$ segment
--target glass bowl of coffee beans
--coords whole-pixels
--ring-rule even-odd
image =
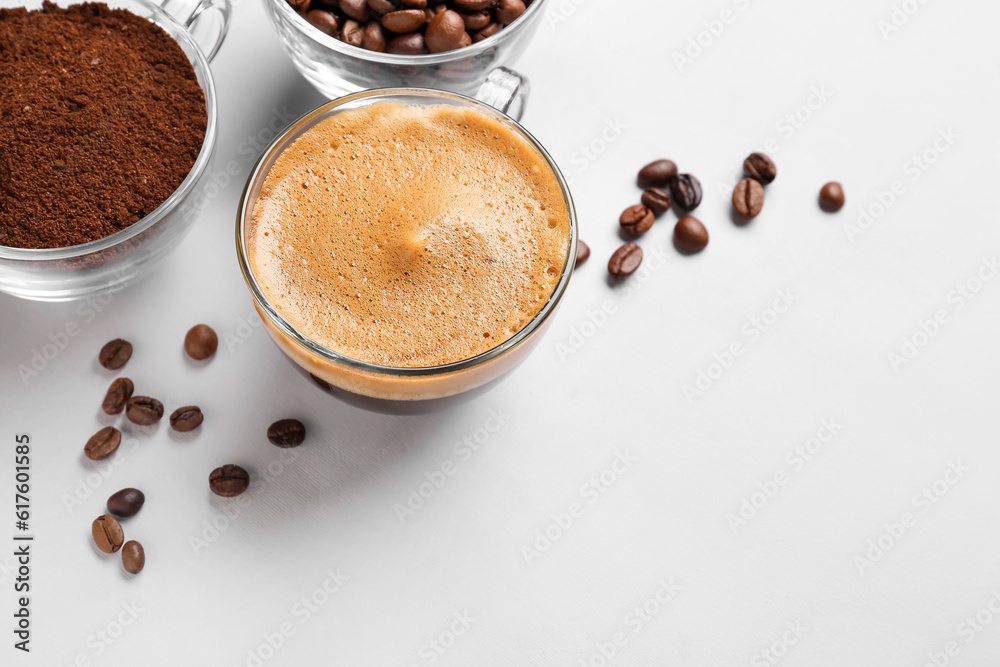
[[[202,0],[183,24],[149,0],[106,0],[106,4],[28,1],[27,6],[0,9],[0,52],[0,98],[5,109],[0,116],[0,291],[25,298],[44,301],[63,301],[115,290],[143,275],[176,247],[212,194],[213,183],[200,189],[199,182],[210,166],[218,131],[218,107],[209,61],[226,35],[230,0]],[[193,35],[209,35],[202,47]]]
[[[332,98],[364,89],[392,87],[423,87],[473,95],[497,68],[505,68],[519,57],[537,28],[547,0],[265,0],[269,18],[298,70],[321,92]],[[493,76],[499,86],[519,86],[517,105],[504,111],[517,118],[527,95],[527,80],[507,69],[504,77]]]

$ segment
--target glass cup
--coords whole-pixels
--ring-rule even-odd
[[[350,45],[324,33],[312,26],[293,10],[286,0],[264,0],[268,15],[295,67],[321,92],[331,98],[370,88],[405,87],[432,88],[472,96],[496,68],[505,68],[519,57],[535,32],[544,13],[547,0],[535,0],[518,19],[494,35],[470,46],[438,54],[412,55],[397,55],[372,51]],[[528,96],[529,86],[527,78],[507,68],[504,85],[517,88],[507,110],[508,115],[520,120]]]
[[[0,246],[0,290],[24,298],[45,301],[65,301],[109,289],[118,289],[144,275],[177,245],[191,226],[202,203],[196,200],[196,185],[210,164],[218,132],[218,107],[214,84],[209,64],[225,38],[231,9],[230,0],[203,0],[195,6],[183,24],[159,6],[146,0],[108,0],[109,7],[124,9],[154,22],[177,42],[192,64],[199,84],[204,92],[207,114],[207,127],[203,143],[192,169],[176,190],[156,209],[129,227],[104,238],[80,245],[48,249],[26,249]],[[206,45],[204,52],[191,32],[197,32]],[[29,4],[29,9],[42,4],[38,1]],[[213,21],[217,24],[214,30],[209,24]]]
[[[571,277],[576,258],[578,233],[576,214],[566,181],[546,150],[517,122],[481,101],[452,93],[422,89],[381,89],[353,94],[325,104],[296,121],[266,149],[250,175],[239,205],[236,228],[238,258],[246,283],[265,328],[281,350],[320,387],[344,401],[366,409],[394,414],[408,414],[429,412],[472,397],[486,390],[517,366],[538,343],[549,325]],[[294,327],[275,309],[251,269],[246,247],[251,215],[265,179],[280,154],[310,128],[339,112],[387,100],[394,100],[412,104],[443,104],[473,108],[508,125],[542,155],[557,178],[570,215],[570,241],[559,281],[548,301],[532,320],[512,337],[484,353],[456,362],[430,367],[389,367],[352,359],[322,345]]]

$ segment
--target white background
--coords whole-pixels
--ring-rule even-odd
[[[772,645],[781,665],[923,665],[955,642],[948,664],[975,667],[1000,663],[1000,618],[986,607],[1000,587],[1000,454],[996,443],[1000,280],[975,282],[1000,247],[995,198],[998,169],[997,4],[983,0],[906,2],[913,15],[887,37],[878,28],[894,11],[889,0],[706,2],[557,0],[518,67],[533,80],[533,95],[524,120],[572,179],[582,234],[594,253],[574,277],[555,324],[531,358],[499,387],[471,404],[434,416],[399,418],[371,414],[334,402],[296,374],[261,329],[246,329],[252,307],[235,260],[233,229],[237,199],[257,150],[248,143],[279,112],[298,116],[322,101],[290,65],[256,0],[238,5],[229,39],[213,64],[223,113],[217,165],[236,158],[242,173],[209,206],[185,242],[154,274],[102,305],[36,304],[0,295],[1,540],[13,535],[13,434],[30,432],[33,444],[33,653],[27,658],[11,648],[12,559],[0,557],[1,665],[431,665],[539,665],[766,665]],[[697,212],[712,234],[706,252],[685,258],[671,248],[672,211],[641,239],[647,267],[620,287],[607,284],[605,262],[618,243],[617,214],[638,199],[635,170],[662,156],[701,178],[706,196]],[[109,420],[98,409],[112,375],[95,364],[100,345],[117,336],[133,341],[136,352],[124,371],[141,393],[160,397],[168,409],[198,403],[207,419],[195,436],[131,428],[118,465],[98,466],[82,458],[83,442]],[[145,490],[147,505],[123,527],[146,548],[147,569],[135,578],[91,546],[90,525],[111,493],[127,485]],[[742,228],[730,221],[729,191],[745,154],[769,141],[780,172],[760,217]],[[209,494],[207,474],[230,461],[254,474],[248,505],[228,520],[235,503]],[[305,421],[310,437],[288,464],[263,436],[269,422],[290,415]],[[194,365],[181,352],[183,333],[196,322],[209,322],[225,340],[211,363]],[[449,459],[458,470],[404,523],[394,509]],[[18,369],[72,321],[81,329],[42,371],[24,379]],[[843,427],[801,468],[785,456],[815,436],[825,418]],[[688,64],[674,61],[726,9],[735,19]],[[838,215],[819,211],[816,193],[830,179],[842,180],[850,202]],[[320,592],[330,569],[349,578],[307,621],[299,599]],[[634,460],[600,495],[583,487],[625,453]],[[952,461],[968,469],[932,503],[914,498],[946,475]],[[719,378],[691,401],[682,391],[704,371]],[[784,289],[795,301],[776,321],[766,311]],[[724,370],[711,364],[736,341],[745,351]],[[454,444],[477,436],[486,443],[466,461]],[[746,498],[760,505],[744,526],[731,523]],[[898,179],[903,193],[880,211],[877,197]],[[782,471],[788,477],[766,500],[753,494]],[[947,318],[932,337],[916,334],[941,309]],[[465,612],[472,625],[449,643],[449,625]],[[582,508],[568,529],[551,526],[575,502]],[[907,338],[921,345],[906,363],[892,367]],[[680,587],[669,603],[654,602],[663,580]],[[294,632],[273,652],[265,641],[285,625]],[[851,238],[861,208],[881,214]],[[484,439],[491,411],[503,415],[504,426]],[[914,520],[893,538],[886,531],[908,511]],[[598,327],[586,324],[608,301],[614,310]],[[968,301],[954,290],[966,284],[980,290]],[[912,160],[925,152],[935,161],[922,171]],[[133,602],[141,610],[133,621],[120,610]],[[428,643],[438,638],[451,647],[436,654]],[[653,598],[642,620],[631,610]],[[616,631],[615,658],[602,662]],[[753,335],[755,316],[772,323]]]

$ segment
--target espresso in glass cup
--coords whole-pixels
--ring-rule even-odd
[[[457,94],[417,89],[387,89],[359,93],[326,104],[298,120],[267,149],[251,175],[241,202],[237,228],[239,261],[263,324],[280,348],[324,390],[361,407],[391,413],[427,412],[479,393],[513,369],[539,341],[568,284],[576,257],[577,227],[573,203],[563,177],[546,152],[520,125],[494,108]]]

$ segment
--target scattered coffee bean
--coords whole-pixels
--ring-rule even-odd
[[[590,256],[591,252],[589,247],[583,240],[578,240],[578,245],[577,256],[575,266],[578,266],[586,261]]]
[[[760,182],[751,178],[744,178],[738,183],[733,192],[732,198],[732,202],[734,209],[738,215],[745,219],[754,219],[761,211],[764,204],[764,189]]]
[[[819,199],[820,206],[826,211],[831,212],[835,212],[840,210],[844,206],[846,199],[842,186],[839,182],[828,182],[822,188],[820,192]]]
[[[134,488],[126,488],[120,490],[109,497],[107,501],[107,508],[110,514],[120,517],[126,518],[131,517],[138,513],[144,504],[145,500],[143,492]]]
[[[641,247],[637,244],[633,242],[627,242],[615,251],[609,260],[608,267],[609,273],[616,278],[623,278],[633,273],[638,268],[642,261],[643,253]]]
[[[120,414],[125,409],[126,403],[132,395],[134,391],[134,384],[129,378],[121,377],[114,380],[111,384],[102,403],[102,411],[110,415]]]
[[[145,556],[143,547],[138,541],[130,540],[124,544],[121,550],[123,565],[126,571],[132,574],[137,574],[143,569],[145,562]]]
[[[99,352],[99,363],[105,368],[109,370],[117,370],[124,366],[131,356],[133,351],[132,344],[125,340],[121,339],[114,339],[105,344]]]
[[[332,385],[323,379],[311,373],[310,372],[310,377],[316,385],[325,391],[332,392],[333,390],[333,385]]]
[[[209,484],[212,491],[219,496],[228,497],[232,497],[240,495],[248,488],[249,482],[249,475],[246,470],[236,465],[231,464],[227,464],[212,471],[209,477]]]
[[[659,188],[651,187],[645,190],[641,197],[641,202],[652,211],[654,215],[658,216],[669,210],[671,203],[670,195],[665,191]]]
[[[428,50],[432,53],[444,52],[460,48],[466,40],[472,40],[466,31],[466,24],[461,15],[454,11],[447,10],[435,15],[427,27],[425,39]]]
[[[183,432],[191,431],[202,424],[204,417],[199,407],[195,406],[186,406],[177,409],[171,415],[169,419],[171,427],[176,431]]]
[[[164,412],[164,408],[161,402],[156,399],[146,396],[133,396],[127,401],[125,414],[127,419],[138,425],[145,426],[152,425],[158,422],[162,417]]]
[[[116,428],[112,426],[108,426],[103,428],[89,438],[85,446],[84,451],[87,458],[97,461],[105,459],[113,455],[120,445],[121,441],[121,432]]]
[[[105,515],[101,515],[92,523],[92,537],[97,547],[104,553],[115,553],[122,547],[124,540],[124,534],[120,523],[113,517]]]
[[[339,29],[338,23],[333,13],[322,9],[313,9],[308,11],[305,15],[306,20],[312,25],[327,35],[336,36]]]
[[[503,28],[517,21],[527,10],[533,0],[287,0],[290,6],[307,22],[319,30],[348,44],[374,51],[402,55],[418,55],[444,52],[462,48],[496,35]]]
[[[185,336],[184,345],[185,350],[189,357],[196,360],[203,360],[209,358],[216,352],[218,345],[218,338],[216,333],[210,326],[203,324],[198,324],[191,328]]]
[[[287,448],[295,447],[302,444],[306,435],[306,431],[304,426],[300,421],[293,419],[283,419],[273,423],[267,430],[267,437],[270,442],[278,447]]]
[[[645,188],[654,187],[665,187],[669,184],[670,180],[676,176],[678,172],[677,166],[673,161],[665,159],[659,159],[648,164],[639,171],[637,180],[639,187]]]
[[[702,200],[702,190],[701,185],[697,178],[689,174],[679,174],[671,179],[669,184],[673,201],[681,208],[689,211],[693,210],[699,206]]]
[[[777,173],[777,169],[775,163],[764,153],[756,152],[749,155],[745,160],[743,164],[743,169],[746,176],[766,185],[774,181]]]
[[[693,216],[688,215],[681,218],[676,224],[674,230],[674,243],[676,248],[681,252],[685,254],[691,254],[699,252],[705,248],[709,241],[709,235],[705,227],[702,222]]]
[[[642,204],[639,204],[628,207],[620,216],[620,227],[627,233],[633,236],[640,236],[649,230],[654,223],[655,217],[652,211],[646,206]]]

